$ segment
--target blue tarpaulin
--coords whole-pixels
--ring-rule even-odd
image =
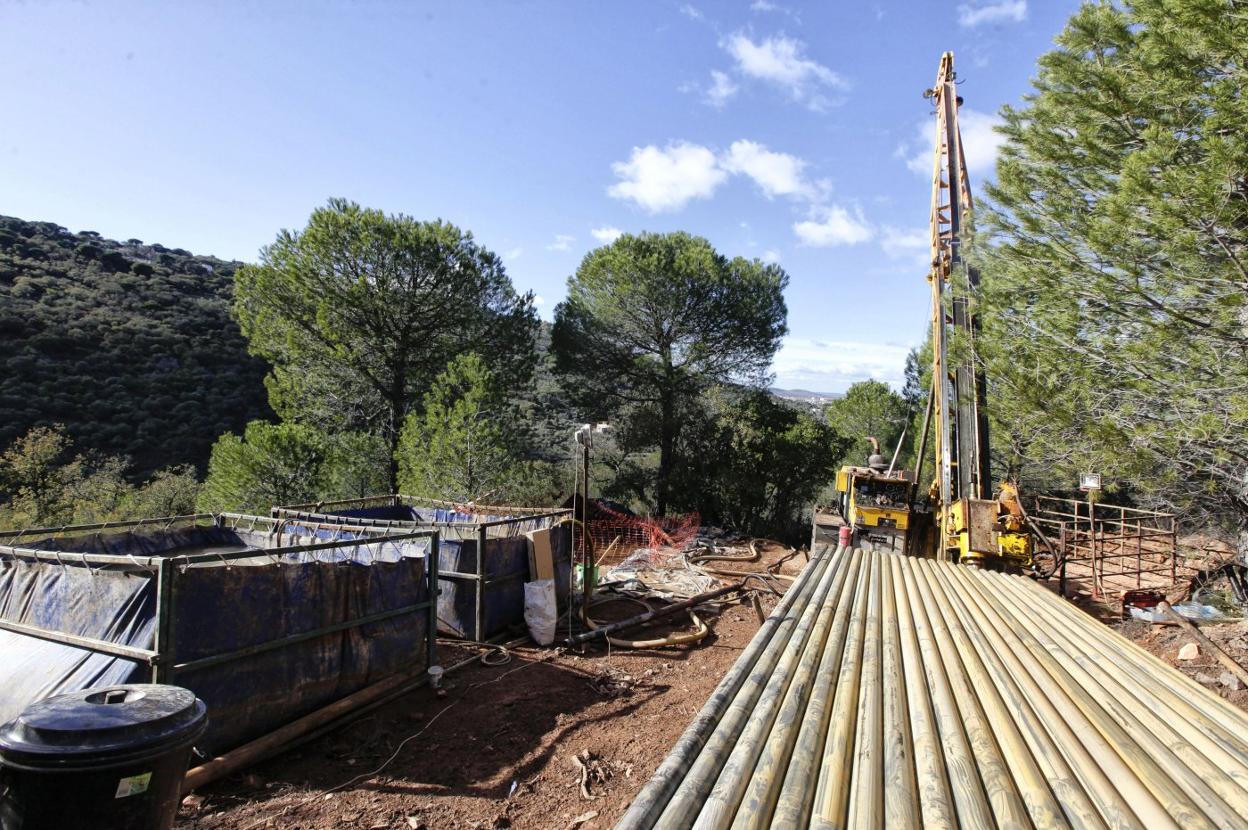
[[[299,513],[329,521],[363,520],[390,523],[395,527],[409,530],[435,526],[441,537],[439,552],[440,595],[438,601],[439,630],[454,637],[483,640],[524,623],[524,583],[529,577],[529,532],[550,528],[557,596],[562,606],[568,594],[571,564],[571,527],[558,516],[535,516],[459,512],[453,509],[419,504],[392,503],[339,509],[330,507],[321,513]],[[485,524],[484,586],[481,591],[482,625],[478,632],[476,620],[477,581],[455,574],[477,574],[477,548],[480,543],[480,525]]]
[[[428,538],[349,545],[351,533],[285,525],[278,548],[275,534],[218,526],[181,527],[163,531],[111,532],[22,543],[22,548],[114,554],[127,561],[111,564],[76,562],[68,552],[62,561],[35,561],[0,550],[0,619],[150,650],[155,646],[157,570],[142,557],[187,557],[171,569],[172,652],[175,665],[221,655],[356,619],[429,602],[425,569]],[[254,738],[397,671],[415,669],[426,663],[427,607],[212,665],[175,670],[169,682],[189,688],[208,704],[211,724],[200,748],[220,751]],[[48,695],[114,683],[151,681],[151,667],[143,662],[0,630],[0,722],[6,722],[31,703]],[[327,541],[336,537],[345,544],[317,551],[289,551],[290,546]],[[225,560],[217,554],[254,550],[257,555]]]

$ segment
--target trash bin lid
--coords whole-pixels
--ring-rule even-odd
[[[0,759],[7,763],[35,765],[41,767],[90,765],[92,761],[121,762],[158,754],[165,749],[196,740],[207,726],[206,706],[193,692],[176,686],[153,684],[127,684],[78,691],[48,698],[30,705],[17,718],[0,728]]]

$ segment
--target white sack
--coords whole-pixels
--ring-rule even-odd
[[[557,604],[555,583],[553,579],[544,579],[526,583],[524,587],[525,593],[525,601],[524,618],[529,631],[534,641],[543,646],[550,645],[554,641],[557,623]]]

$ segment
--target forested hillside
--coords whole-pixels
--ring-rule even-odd
[[[156,469],[182,463],[204,465],[213,442],[223,431],[239,431],[249,420],[269,415],[263,383],[265,364],[247,354],[246,344],[229,312],[236,263],[132,239],[123,243],[105,239],[90,231],[73,233],[55,224],[0,216],[0,422],[0,447],[7,446],[34,425],[63,424],[79,449],[129,457],[132,477],[142,477]]]

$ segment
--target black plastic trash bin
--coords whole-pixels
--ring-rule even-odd
[[[129,830],[166,830],[173,825],[191,747],[207,727],[206,705],[190,691],[173,685],[129,684],[70,693],[38,701],[0,729],[0,827],[4,830],[66,830],[110,828]]]

